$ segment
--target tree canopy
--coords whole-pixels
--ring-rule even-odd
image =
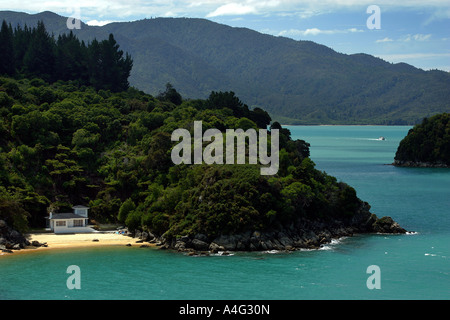
[[[95,39],[87,45],[72,33],[60,35],[56,38],[48,33],[43,22],[38,22],[37,26],[32,28],[18,26],[14,29],[3,20],[0,32],[0,75],[31,78],[38,77],[50,83],[60,80],[66,81],[71,80],[77,81],[80,85],[93,86],[98,90],[102,89],[117,92],[125,90],[129,87],[128,79],[133,65],[133,61],[128,53],[124,54],[111,33],[108,39],[99,42]]]
[[[309,157],[309,144],[302,140],[292,140],[289,130],[274,122],[270,128],[280,130],[280,168],[275,176],[261,176],[259,164],[225,165],[174,165],[170,155],[175,143],[171,141],[171,134],[177,127],[193,131],[193,121],[202,120],[204,130],[215,127],[223,132],[227,128],[234,129],[242,126],[266,130],[271,120],[262,110],[249,110],[230,92],[213,92],[208,100],[182,100],[179,104],[169,99],[160,100],[133,88],[118,92],[81,85],[78,81],[59,81],[48,83],[41,79],[15,79],[0,76],[0,194],[1,218],[7,218],[22,229],[27,226],[35,227],[44,226],[48,206],[54,208],[56,212],[69,209],[76,204],[88,205],[91,209],[91,218],[99,222],[124,222],[130,230],[143,229],[169,238],[200,232],[211,234],[229,233],[250,230],[262,230],[286,223],[297,217],[326,218],[352,216],[361,203],[353,188],[314,168],[314,164]]]
[[[406,137],[399,144],[395,157],[396,164],[402,165],[403,164],[416,165],[421,163],[423,164],[427,163],[431,165],[443,165],[450,166],[450,113],[442,113],[428,118],[424,118],[422,122],[410,129]]]

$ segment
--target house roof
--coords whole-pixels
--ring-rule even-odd
[[[72,209],[88,209],[90,208],[82,205],[75,205],[77,206],[73,206]]]
[[[57,214],[53,214],[51,220],[56,219],[85,219],[87,218],[73,213],[59,213]]]

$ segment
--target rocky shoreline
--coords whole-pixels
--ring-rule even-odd
[[[405,161],[395,160],[392,164],[392,165],[400,167],[408,167],[427,168],[450,168],[450,166],[442,162],[438,162],[434,163],[430,162],[425,162],[409,161]]]
[[[303,249],[317,249],[335,239],[352,236],[356,234],[381,233],[398,234],[404,234],[408,232],[390,217],[379,218],[364,207],[358,213],[348,220],[313,220],[301,219],[289,225],[266,231],[249,231],[238,234],[222,235],[213,237],[200,233],[194,235],[170,239],[155,236],[150,232],[137,231],[133,236],[140,239],[140,241],[154,243],[162,249],[169,249],[193,255],[223,252],[227,253],[231,251],[269,251],[273,250],[284,251],[291,251]]]
[[[270,230],[258,231],[248,231],[237,234],[233,234],[214,236],[198,233],[194,235],[168,239],[154,235],[150,232],[137,230],[133,233],[123,230],[126,235],[136,239],[136,243],[142,243],[141,247],[148,247],[145,242],[153,244],[161,249],[168,249],[191,255],[205,255],[217,253],[226,254],[232,251],[291,251],[303,249],[318,249],[322,246],[330,243],[334,239],[352,236],[356,234],[380,233],[395,234],[404,234],[408,232],[390,217],[379,218],[374,214],[370,213],[368,205],[363,204],[360,209],[354,216],[344,219],[321,219],[309,220],[303,218],[284,226],[279,226]],[[0,250],[7,253],[11,253],[15,250],[25,249],[30,246],[37,247],[48,245],[37,241],[30,242],[20,233],[7,225],[5,221],[0,220]]]
[[[31,242],[27,240],[25,236],[19,232],[8,225],[4,220],[0,220],[0,251],[6,253],[13,253],[13,250],[18,250],[25,249],[30,246],[36,247],[47,246],[47,244],[36,241]]]

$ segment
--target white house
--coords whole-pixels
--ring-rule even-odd
[[[71,208],[74,210],[72,213],[54,213],[50,212],[48,219],[50,229],[55,233],[82,233],[95,232],[95,230],[88,226],[88,211],[89,207],[78,205]]]

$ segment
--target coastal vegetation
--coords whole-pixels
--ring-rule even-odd
[[[276,122],[272,122],[268,113],[259,108],[251,110],[232,92],[212,91],[207,99],[184,99],[169,83],[157,98],[131,87],[119,92],[102,86],[88,85],[80,78],[43,80],[35,74],[21,73],[22,65],[16,66],[15,78],[7,75],[0,78],[0,219],[21,232],[25,232],[28,228],[43,227],[49,210],[56,212],[70,210],[71,205],[82,204],[90,207],[90,218],[96,222],[125,224],[131,232],[146,231],[170,243],[182,238],[203,235],[197,242],[222,236],[256,232],[261,233],[288,228],[306,232],[308,226],[299,227],[301,223],[311,225],[316,231],[345,229],[345,234],[361,231],[373,232],[377,218],[369,212],[369,205],[358,198],[354,188],[315,168],[315,164],[309,157],[309,144],[302,140],[292,140],[289,131]],[[171,133],[180,127],[192,132],[194,121],[200,121],[203,129],[256,129],[279,130],[279,170],[275,176],[261,176],[260,164],[220,165],[174,165],[171,159]],[[403,231],[391,225],[384,228],[390,232]],[[328,240],[340,232],[328,231]],[[105,74],[99,73],[99,79],[103,79]]]
[[[442,113],[428,118],[424,118],[422,122],[411,129],[406,136],[400,143],[396,152],[394,164],[400,166],[425,167],[450,167],[450,113]]]
[[[69,209],[72,204],[83,203],[90,206],[92,218],[101,221],[123,221],[131,228],[146,226],[158,233],[182,234],[203,229],[211,232],[244,230],[247,226],[262,228],[278,221],[287,221],[294,214],[314,215],[341,214],[352,214],[358,203],[354,189],[315,169],[309,155],[309,145],[303,140],[291,140],[289,131],[275,122],[272,127],[281,128],[280,141],[280,168],[277,176],[266,178],[260,176],[259,165],[173,165],[169,154],[173,145],[170,139],[171,133],[178,128],[192,129],[193,121],[199,119],[203,120],[203,128],[261,128],[263,123],[269,124],[270,118],[261,110],[249,111],[232,92],[212,93],[209,100],[185,100],[178,106],[169,101],[162,101],[133,88],[117,93],[80,85],[75,81],[58,81],[50,85],[41,79],[17,79],[1,77],[0,81],[1,147],[0,170],[2,214],[14,216],[14,225],[23,230],[27,220],[31,226],[42,226],[49,206],[60,210]],[[235,117],[235,112],[247,115]],[[214,100],[218,107],[211,107]]]

